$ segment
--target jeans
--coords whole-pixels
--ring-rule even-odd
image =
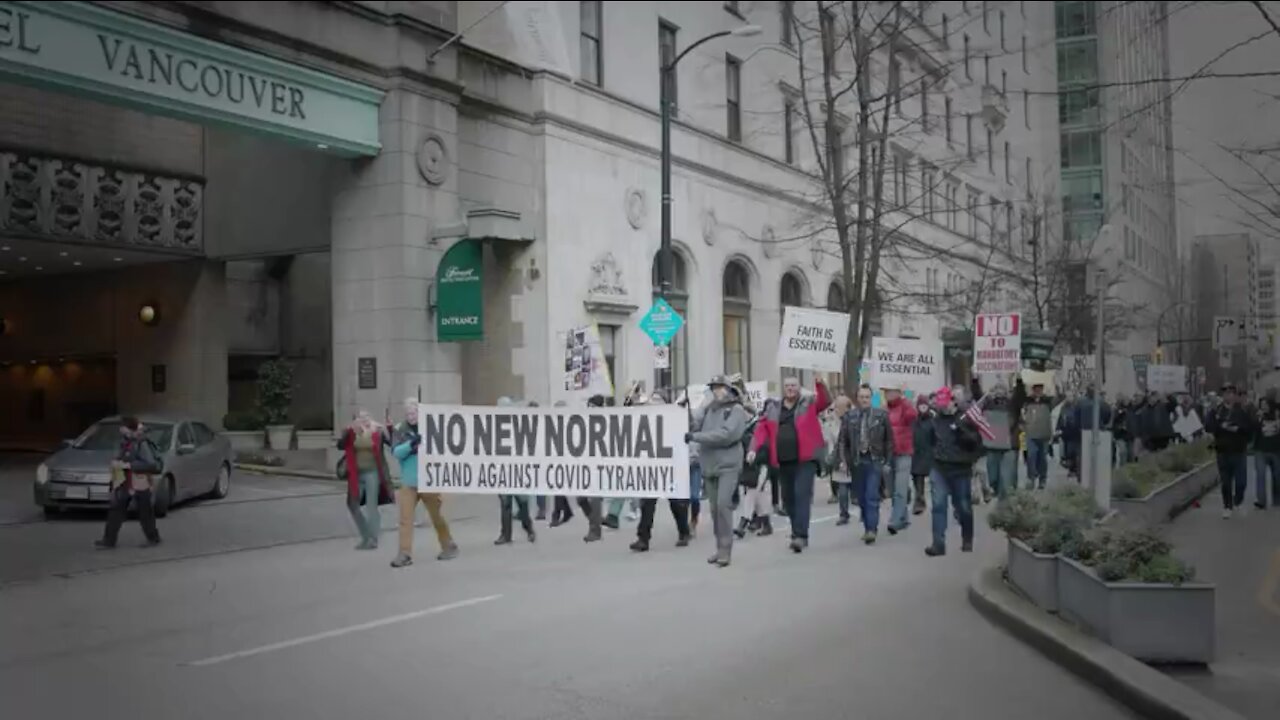
[[[1266,486],[1267,470],[1270,469],[1272,494],[1271,503],[1280,506],[1280,453],[1274,453],[1258,452],[1255,456],[1256,490],[1256,501],[1259,506],[1266,507],[1268,503]]]
[[[732,496],[738,484],[738,472],[729,472],[715,477],[709,476],[704,478],[713,524],[713,529],[716,542],[716,557],[723,560],[730,560],[733,540],[733,507]]]
[[[441,512],[442,500],[440,494],[419,492],[415,486],[401,486],[397,491],[397,503],[399,512],[398,529],[399,552],[407,556],[412,556],[414,532],[414,514],[418,502],[424,504],[442,550],[448,549],[453,543],[449,527]]]
[[[641,514],[637,534],[638,539],[646,542],[650,540],[658,499],[654,498],[646,498],[641,501]],[[668,500],[671,513],[675,521],[679,537],[683,538],[689,536],[688,513],[688,500],[672,498]]]
[[[362,491],[355,497],[348,497],[347,505],[355,525],[363,541],[376,547],[381,530],[381,517],[378,504],[379,498],[380,481],[378,470],[359,471],[358,478],[359,486]],[[364,499],[363,512],[360,503],[362,494]]]
[[[865,455],[855,467],[852,474],[852,481],[857,492],[862,523],[865,531],[873,534],[878,531],[881,499],[881,490],[882,474],[884,466],[880,460]]]
[[[139,523],[146,538],[153,542],[158,542],[160,538],[156,525],[151,490],[141,490],[130,493],[127,482],[115,488],[112,492],[108,515],[103,537],[104,544],[114,546],[117,542],[119,531],[126,517],[131,500],[136,503]]]
[[[850,498],[852,486],[848,481],[844,483],[836,483],[836,494],[839,511],[839,516],[842,520],[850,518]]]
[[[909,514],[909,502],[912,485],[911,465],[912,459],[910,455],[900,455],[894,457],[891,465],[893,474],[892,499],[892,509],[889,527],[895,530],[904,529],[910,525]]]
[[[1243,452],[1238,453],[1218,453],[1217,462],[1220,478],[1224,508],[1229,510],[1243,504],[1245,492],[1247,485],[1247,455]]]
[[[988,481],[999,497],[1004,498],[1011,492],[1016,490],[1018,481],[1017,475],[1016,452],[1012,450],[988,450],[986,461]]]
[[[777,475],[779,480],[783,504],[787,511],[790,521],[792,539],[808,540],[815,477],[817,466],[815,462],[789,462],[780,464]]]
[[[1048,449],[1049,441],[1044,439],[1034,439],[1028,438],[1026,442],[1027,448],[1027,463],[1029,486],[1044,488],[1047,482],[1048,470]]]
[[[959,516],[962,541],[968,543],[972,541],[974,532],[974,524],[971,491],[972,479],[972,469],[962,466],[951,468],[935,468],[931,475],[932,513],[932,525],[933,545],[937,548],[946,548],[946,531],[949,517],[948,500],[954,505]]]
[[[577,503],[588,521],[589,529],[589,534],[597,536],[601,533],[603,499],[598,497],[583,497],[581,496],[577,498]]]
[[[536,497],[536,504],[538,516],[541,517],[545,516],[547,504],[547,497],[540,495]]]

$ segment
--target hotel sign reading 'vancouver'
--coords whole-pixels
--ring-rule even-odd
[[[379,90],[181,32],[86,3],[0,2],[0,74],[135,106],[165,114],[238,125],[353,154],[371,155],[379,152],[377,114],[382,95]]]

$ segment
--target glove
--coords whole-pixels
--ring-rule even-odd
[[[692,433],[686,432],[684,435],[684,442],[687,444],[691,442],[693,437]]]
[[[410,449],[411,453],[417,453],[419,449],[421,442],[421,435],[414,434],[410,440]]]

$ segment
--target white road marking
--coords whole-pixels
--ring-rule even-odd
[[[182,663],[184,665],[194,667],[204,667],[223,663],[229,661],[267,653],[376,628],[492,601],[501,598],[501,594],[473,598],[359,624],[283,641],[213,657]]]

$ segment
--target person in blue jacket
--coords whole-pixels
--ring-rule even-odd
[[[453,559],[460,552],[451,535],[450,529],[441,511],[442,499],[440,493],[420,492],[418,486],[418,457],[421,441],[419,426],[419,405],[416,397],[405,400],[403,422],[394,429],[392,443],[392,453],[399,463],[400,472],[396,493],[399,515],[398,526],[399,536],[398,553],[391,563],[392,568],[401,568],[412,564],[415,510],[418,503],[424,504],[436,532],[441,550],[437,557],[441,561]]]

